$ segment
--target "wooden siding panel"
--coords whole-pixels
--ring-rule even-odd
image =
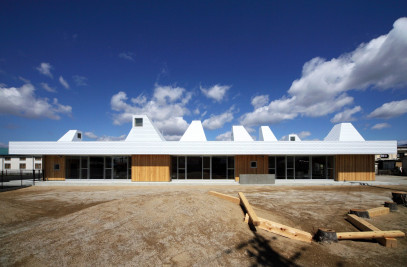
[[[169,155],[132,155],[132,167],[131,173],[132,181],[155,182],[166,182],[170,181],[171,159]]]
[[[374,155],[337,155],[335,158],[335,176],[337,181],[375,181],[374,159]]]
[[[44,156],[43,160],[44,164],[45,176],[46,180],[54,181],[61,180],[65,180],[66,173],[65,166],[65,156]],[[59,164],[60,169],[58,170],[54,170],[54,166],[55,164]]]
[[[235,156],[235,181],[239,182],[240,174],[268,174],[268,156],[258,155],[238,155],[240,156]],[[251,168],[250,166],[250,162],[252,161],[257,161],[257,168]]]

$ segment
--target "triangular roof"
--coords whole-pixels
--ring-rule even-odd
[[[155,126],[153,124],[149,118],[145,115],[133,115],[132,120],[132,126],[133,126],[125,140],[126,141],[166,141],[165,139]],[[141,118],[141,125],[136,125],[136,119],[140,120]]]
[[[58,141],[59,142],[67,142],[78,141],[82,141],[82,132],[77,130],[70,130],[62,136]]]
[[[365,140],[361,135],[355,128],[351,123],[341,123],[335,125],[324,139],[324,141],[365,141]]]
[[[259,130],[259,141],[278,141],[274,134],[268,126],[261,126]]]
[[[233,126],[232,129],[232,140],[235,141],[253,141],[252,137],[249,134],[243,126],[239,125],[240,126]]]
[[[183,136],[181,137],[180,141],[207,141],[207,140],[201,121],[197,120],[193,120],[195,121],[192,121],[188,128],[185,132]]]

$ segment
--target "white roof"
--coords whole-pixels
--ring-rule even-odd
[[[70,130],[62,136],[58,141],[59,142],[67,142],[78,141],[82,141],[82,132],[77,130]],[[79,136],[78,134],[79,132]]]
[[[358,154],[397,154],[397,141],[365,141],[351,124],[347,123],[335,125],[324,141],[281,142],[277,142],[266,128],[261,128],[262,141],[254,141],[243,126],[233,126],[233,141],[207,141],[201,124],[193,121],[184,136],[182,142],[167,142],[145,115],[133,116],[133,126],[125,141],[92,141],[72,142],[79,131],[71,130],[56,142],[9,142],[9,154],[36,155],[335,155]],[[142,119],[142,125],[136,127],[134,119]]]
[[[183,136],[181,137],[180,141],[207,141],[201,121],[195,120],[193,121],[192,121],[188,128],[185,132]]]
[[[162,135],[146,115],[134,115],[132,118],[132,128],[129,133],[125,140],[126,141],[165,141],[165,139]],[[136,119],[142,119],[142,126],[136,126]]]
[[[351,123],[341,123],[335,125],[324,139],[324,141],[366,141],[354,127]]]
[[[249,134],[243,126],[233,126],[232,129],[232,140],[235,141],[253,141],[252,137]]]
[[[259,129],[259,141],[278,141],[274,134],[268,126],[261,126]]]

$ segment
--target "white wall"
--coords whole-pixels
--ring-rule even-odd
[[[34,169],[36,163],[37,164],[41,164],[41,169],[43,168],[42,163],[42,159],[40,156],[39,159],[35,159],[35,157],[29,156],[25,156],[25,157],[25,160],[21,160],[20,161],[20,156],[15,156],[4,155],[0,156],[0,171],[5,170],[5,164],[11,164],[11,168],[6,170],[13,170],[11,171],[20,170],[20,163],[22,164],[26,164],[26,170],[30,170]],[[6,158],[10,158],[10,160],[6,160]]]

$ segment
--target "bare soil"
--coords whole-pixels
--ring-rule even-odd
[[[253,231],[243,222],[244,216],[241,208],[237,205],[207,194],[211,190],[237,196],[237,192],[243,191],[259,216],[313,233],[320,227],[333,229],[339,232],[358,230],[344,219],[350,208],[370,208],[382,206],[385,201],[391,201],[391,190],[406,190],[406,187],[336,186],[309,186],[305,187],[275,186],[192,186],[120,187],[76,186],[72,187],[32,187],[0,193],[0,266],[110,266],[114,265],[135,266],[160,266],[164,265],[187,266],[343,266],[405,266],[407,259],[407,238],[398,238],[398,248],[385,248],[373,240],[344,241],[328,244],[314,242],[310,244],[285,238],[262,230]],[[369,222],[383,230],[400,230],[407,233],[407,207],[399,206],[399,211],[370,219]]]

